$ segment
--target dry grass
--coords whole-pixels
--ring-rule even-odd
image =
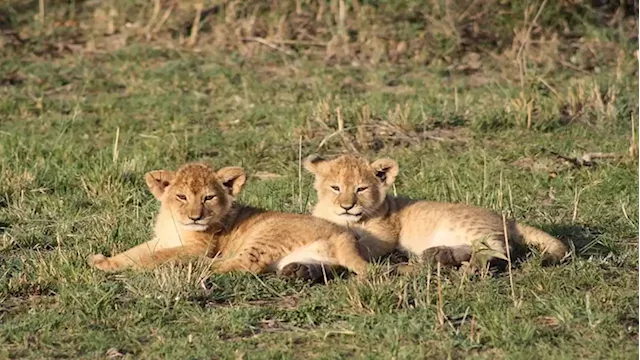
[[[586,1],[429,0],[425,1],[315,0],[277,1],[11,1],[0,2],[0,267],[0,358],[103,357],[289,358],[310,357],[357,358],[568,358],[637,358],[638,332],[638,269],[637,124],[638,110],[637,5],[608,1],[600,7]],[[398,159],[402,170],[392,192],[417,198],[462,202],[487,207],[548,231],[571,244],[573,256],[562,266],[542,267],[540,254],[534,252],[504,273],[488,271],[486,246],[479,242],[470,265],[457,271],[419,266],[413,274],[398,275],[384,259],[370,279],[358,282],[346,277],[315,285],[268,276],[212,275],[200,264],[162,267],[156,271],[113,275],[95,272],[84,263],[87,254],[117,252],[147,239],[157,204],[144,187],[144,172],[195,160],[246,167],[251,179],[239,200],[273,210],[306,212],[314,200],[311,178],[301,169],[301,159],[312,153],[338,153],[346,151]]]
[[[584,23],[624,28],[626,37],[638,32],[638,26],[633,6],[604,5],[596,11],[584,2],[532,3],[524,1],[501,2],[497,0],[429,1],[425,4],[413,3],[362,3],[339,0],[325,1],[193,1],[155,0],[151,2],[114,0],[98,2],[82,1],[66,6],[56,1],[40,2],[40,8],[30,8],[27,1],[11,0],[3,6],[10,11],[0,21],[13,27],[5,41],[4,47],[16,47],[34,41],[36,37],[48,39],[53,52],[104,52],[142,41],[162,47],[190,46],[199,51],[236,51],[243,57],[254,57],[268,51],[293,57],[318,58],[329,62],[375,64],[382,62],[421,64],[438,63],[451,64],[472,71],[482,66],[477,57],[500,59],[506,74],[516,75],[522,87],[534,79],[529,72],[547,74],[554,69],[579,66],[596,56],[616,56],[610,50],[616,43],[602,39],[582,38],[575,42],[575,35]],[[28,15],[30,11],[37,13],[37,26]],[[419,36],[412,36],[416,30],[422,30]]]

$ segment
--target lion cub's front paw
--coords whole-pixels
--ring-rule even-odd
[[[283,267],[280,271],[280,276],[293,279],[301,279],[305,281],[310,281],[315,280],[312,271],[311,266],[306,264],[296,263],[290,263]]]
[[[321,265],[314,264],[290,263],[285,266],[280,270],[279,274],[284,277],[294,279],[300,279],[305,281],[316,282],[322,282],[325,278],[331,279],[333,275],[331,271],[327,271],[330,269],[325,268]]]
[[[88,265],[94,268],[104,271],[113,271],[117,270],[110,260],[110,259],[101,254],[96,254],[88,257],[87,260]]]
[[[463,262],[471,260],[471,251],[465,247],[459,248],[443,246],[436,246],[438,247],[427,248],[422,255],[422,259],[433,264],[439,263],[443,266],[452,267],[459,267]]]

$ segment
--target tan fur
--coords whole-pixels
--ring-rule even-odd
[[[358,234],[361,254],[369,260],[378,258],[396,248],[405,252],[431,258],[449,265],[456,265],[469,260],[473,251],[481,242],[491,250],[506,255],[503,218],[491,210],[463,204],[420,201],[386,195],[387,190],[393,183],[398,173],[398,164],[392,159],[381,159],[370,163],[363,158],[353,155],[345,155],[329,161],[315,156],[306,159],[305,168],[315,174],[315,187],[318,194],[318,201],[313,210],[313,215],[351,228]],[[543,231],[507,220],[507,230],[511,246],[524,243],[538,246],[551,261],[558,261],[565,256],[567,249],[563,243]]]
[[[171,260],[184,261],[203,256],[214,257],[211,264],[214,272],[245,271],[253,273],[281,270],[292,263],[337,265],[342,266],[358,274],[365,274],[368,264],[358,253],[356,239],[350,232],[339,226],[324,220],[307,215],[268,212],[234,203],[234,198],[245,183],[245,173],[241,168],[229,167],[215,171],[207,164],[196,163],[183,166],[176,172],[163,170],[150,172],[145,177],[150,190],[161,202],[161,208],[157,216],[153,239],[112,257],[106,257],[100,254],[91,256],[88,260],[90,265],[104,271],[117,271],[129,268],[151,268]]]

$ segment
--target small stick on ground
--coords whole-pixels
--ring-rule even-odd
[[[274,44],[274,42],[266,40],[266,39],[259,37],[245,37],[241,39],[244,41],[251,41],[256,42],[271,48],[275,50],[283,53],[289,56],[294,56],[294,53],[284,48],[278,46]]]
[[[324,47],[325,49],[328,44],[327,42],[315,41],[294,40],[286,39],[273,39],[268,42],[273,44],[282,45],[306,46]],[[254,41],[252,37],[247,38],[243,38],[243,41]]]
[[[549,153],[563,160],[568,162],[577,167],[585,166],[588,167],[595,165],[594,159],[614,159],[622,157],[622,155],[617,153],[603,153],[601,152],[585,153],[580,157],[571,157],[560,154],[554,151],[549,150]]]

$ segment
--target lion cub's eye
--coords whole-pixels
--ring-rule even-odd
[[[362,187],[358,187],[356,190],[356,193],[360,193],[365,191],[369,188],[366,186],[360,186]]]
[[[340,187],[336,185],[332,185],[334,186],[331,186],[331,188],[333,191],[338,192],[340,191]]]
[[[213,200],[215,197],[215,195],[208,195],[204,197],[204,201],[206,202],[207,201]]]
[[[176,195],[177,199],[178,199],[182,201],[186,201],[187,197],[185,195],[181,194],[178,194]]]

